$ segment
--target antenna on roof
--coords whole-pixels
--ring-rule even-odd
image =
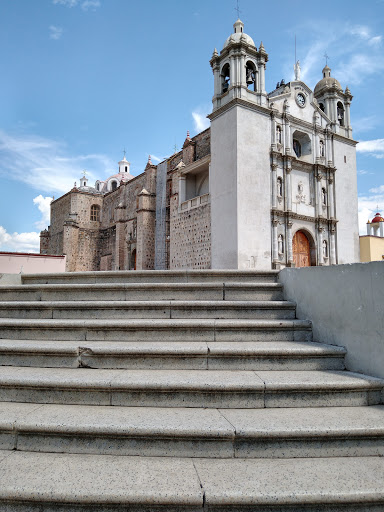
[[[237,0],[237,5],[234,9],[236,12],[237,10],[237,16],[239,20],[240,17],[240,13],[242,12],[239,7],[239,0]]]

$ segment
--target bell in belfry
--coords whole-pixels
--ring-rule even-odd
[[[255,75],[252,69],[251,68],[247,68],[246,81],[247,85],[254,83],[255,79]]]

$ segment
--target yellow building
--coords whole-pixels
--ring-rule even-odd
[[[384,260],[384,219],[379,212],[375,216],[370,222],[368,219],[367,228],[367,235],[360,236],[360,262],[366,262]]]

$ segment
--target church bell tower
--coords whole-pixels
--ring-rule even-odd
[[[222,50],[219,55],[215,48],[210,62],[214,75],[214,86],[213,109],[214,111],[229,102],[235,98],[241,98],[252,103],[260,105],[266,105],[267,99],[265,88],[265,65],[268,60],[268,56],[262,42],[257,50],[252,38],[248,35],[244,33],[244,24],[239,18],[233,26],[234,28],[234,33],[230,35],[226,41]]]
[[[243,269],[250,268],[271,269],[270,189],[270,157],[269,150],[271,143],[271,113],[265,88],[265,69],[268,56],[262,43],[257,50],[252,38],[244,32],[244,23],[238,19],[234,25],[234,32],[228,37],[220,54],[215,49],[210,62],[214,76],[213,110],[209,117],[211,121],[211,154],[210,177],[212,269],[228,268]]]

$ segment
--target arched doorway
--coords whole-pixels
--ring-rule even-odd
[[[311,256],[310,243],[305,233],[301,231],[297,231],[294,236],[292,241],[293,257],[294,262],[296,267],[304,267],[311,266]]]

